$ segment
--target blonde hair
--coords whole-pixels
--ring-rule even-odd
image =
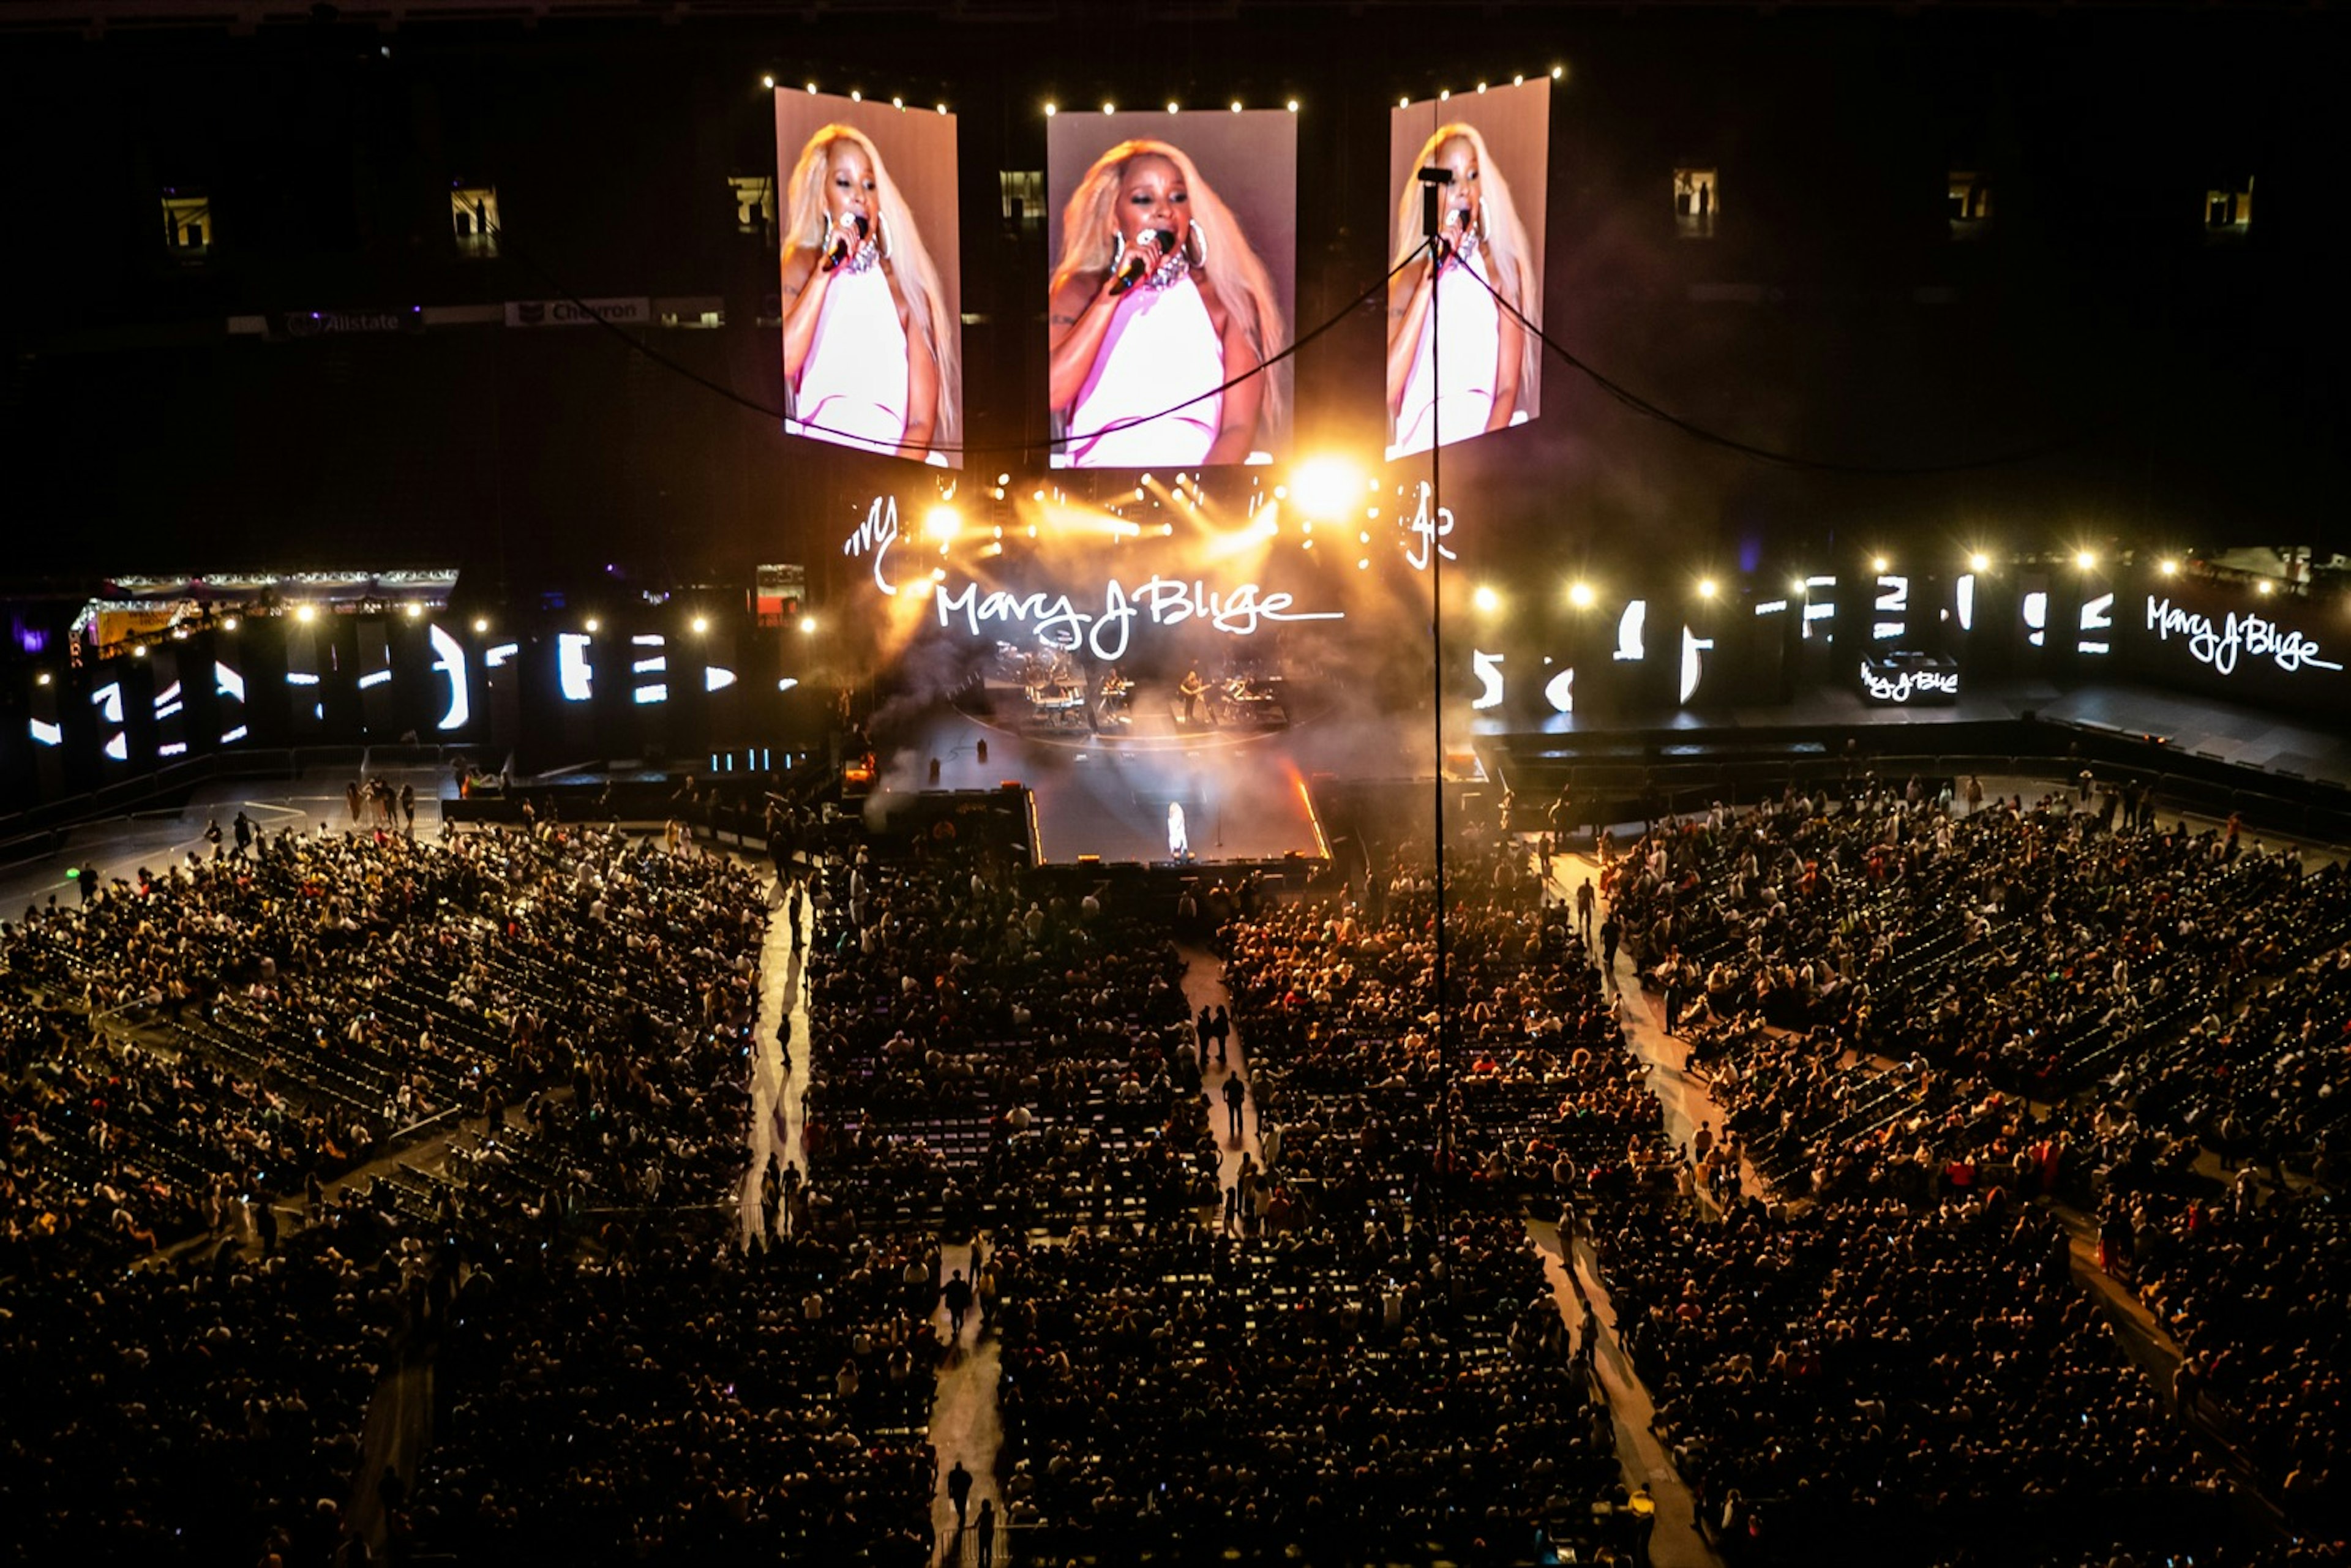
[[[825,125],[812,134],[795,162],[787,185],[788,212],[784,232],[789,246],[820,246],[827,225],[825,187],[831,147],[841,141],[854,143],[864,154],[873,173],[878,205],[876,238],[936,365],[939,392],[930,444],[952,447],[960,437],[960,390],[956,323],[948,317],[948,299],[914,216],[871,139],[856,129],[837,122]]]
[[[1481,212],[1478,217],[1491,278],[1497,289],[1531,323],[1541,326],[1540,279],[1533,275],[1533,253],[1513,198],[1478,128],[1463,121],[1441,125],[1426,141],[1408,169],[1429,168],[1447,141],[1461,139],[1471,144],[1479,173]],[[1425,244],[1418,183],[1407,183],[1399,198],[1392,269],[1401,266]],[[1524,409],[1536,395],[1540,345],[1533,331],[1522,329],[1518,404]]]
[[[1229,309],[1241,312],[1263,362],[1271,361],[1285,346],[1285,323],[1269,276],[1233,214],[1184,152],[1164,141],[1145,138],[1125,141],[1102,153],[1082,177],[1063,211],[1061,254],[1050,284],[1054,294],[1072,277],[1107,273],[1112,266],[1116,199],[1131,165],[1143,157],[1162,157],[1177,167],[1202,236],[1202,266]],[[1260,408],[1260,428],[1270,430],[1280,423],[1281,402],[1280,379],[1269,369]],[[1226,366],[1227,379],[1233,379],[1249,367]]]

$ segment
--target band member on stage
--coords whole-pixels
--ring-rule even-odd
[[[1105,152],[1081,180],[1065,209],[1061,256],[1051,283],[1049,326],[1050,407],[1065,417],[1070,466],[1138,467],[1241,463],[1279,419],[1278,390],[1271,373],[1246,375],[1282,348],[1285,326],[1270,280],[1234,216],[1181,150],[1161,141],[1133,139]]]
[[[1196,670],[1189,669],[1177,688],[1182,700],[1181,722],[1189,725],[1196,718],[1198,699],[1208,689]]]
[[[1170,859],[1182,861],[1189,858],[1188,838],[1185,812],[1180,803],[1171,801],[1167,815],[1167,831]]]
[[[787,430],[835,443],[945,465],[946,457],[934,448],[959,438],[956,324],[947,317],[948,300],[915,221],[872,142],[862,132],[837,123],[820,128],[806,143],[789,176],[788,242],[781,259],[784,371],[792,413]]]
[[[1446,214],[1435,256],[1398,273],[1391,282],[1386,377],[1391,421],[1391,459],[1508,426],[1536,383],[1538,340],[1496,302],[1496,295],[1535,319],[1540,280],[1531,276],[1532,252],[1505,179],[1490,161],[1479,131],[1458,121],[1438,128],[1409,168],[1442,167],[1452,172],[1453,182],[1440,191]],[[1398,203],[1395,267],[1426,246],[1418,181],[1406,183]],[[1441,292],[1441,344],[1432,345],[1429,333],[1432,294]]]

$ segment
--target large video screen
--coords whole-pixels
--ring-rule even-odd
[[[1060,114],[1048,132],[1050,423],[1054,466],[1184,470],[1208,465],[1270,462],[1287,455],[1292,412],[1290,361],[1267,364],[1289,344],[1294,318],[1296,116],[1277,111]]]
[[[956,129],[954,116],[778,89],[776,93],[782,346],[789,433],[852,447],[957,468],[962,437],[961,308],[956,193]]]
[[[1541,349],[1525,323],[1541,326],[1551,81],[1538,80],[1403,106],[1391,111],[1390,266],[1386,370],[1388,455],[1400,457],[1526,422],[1539,413]],[[1438,231],[1433,246],[1428,235],[1421,170],[1445,169],[1451,182],[1437,186]]]

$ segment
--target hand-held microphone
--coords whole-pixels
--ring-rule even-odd
[[[854,227],[856,243],[862,245],[869,232],[868,221],[862,214],[845,214],[841,224],[833,229],[825,255],[824,268],[828,272],[836,268],[848,260],[852,251],[852,241],[847,230],[851,225]]]
[[[1470,214],[1466,204],[1450,208],[1447,213],[1443,226],[1437,239],[1437,249],[1439,265],[1455,258],[1459,253],[1462,240],[1468,231]]]
[[[1176,242],[1174,234],[1164,230],[1144,230],[1126,251],[1114,269],[1111,286],[1112,295],[1122,295],[1151,275],[1165,256],[1173,252]]]

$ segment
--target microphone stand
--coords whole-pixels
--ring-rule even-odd
[[[1447,1241],[1447,1205],[1457,1173],[1453,1170],[1458,1039],[1448,1002],[1448,898],[1445,865],[1445,776],[1442,611],[1441,486],[1442,424],[1441,272],[1450,249],[1442,235],[1441,198],[1454,178],[1450,169],[1432,167],[1418,171],[1423,194],[1424,245],[1431,259],[1429,317],[1432,405],[1429,499],[1434,774],[1432,809],[1435,889],[1434,1009],[1439,1061],[1439,1089],[1430,1209],[1440,1248]]]

